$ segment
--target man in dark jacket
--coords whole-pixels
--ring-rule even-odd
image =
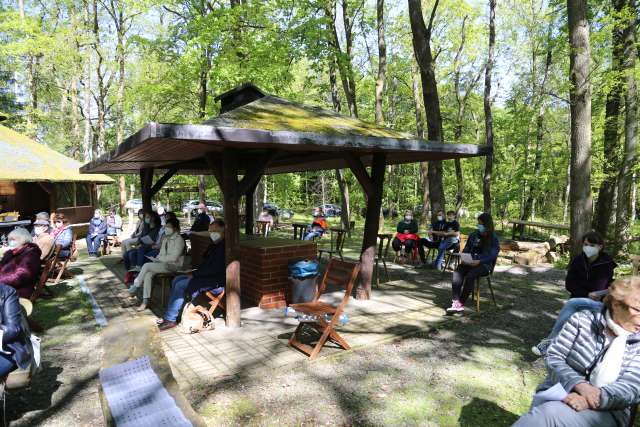
[[[570,298],[586,298],[590,292],[605,290],[613,280],[614,270],[617,266],[610,255],[603,251],[604,242],[601,236],[595,232],[589,232],[583,238],[583,251],[572,260],[569,266],[565,282],[565,287],[570,294]]]
[[[162,321],[158,326],[160,330],[166,330],[177,326],[177,317],[184,303],[185,294],[193,298],[198,294],[204,291],[210,290],[215,295],[220,294],[224,289],[226,281],[226,269],[224,235],[224,221],[217,219],[212,223],[210,237],[212,242],[207,249],[202,263],[190,276],[186,275],[177,276],[173,281],[169,302]]]
[[[86,239],[87,249],[90,257],[97,257],[98,252],[103,241],[106,237],[107,228],[107,224],[99,209],[95,209],[94,216],[89,223]]]
[[[198,213],[192,226],[190,231],[194,232],[207,231],[209,227],[211,220],[207,212],[207,208],[205,203],[201,202],[198,206]]]
[[[11,287],[0,284],[0,330],[2,333],[0,359],[0,380],[18,367],[22,369],[28,368],[31,357],[29,348],[27,346],[27,338],[26,333],[23,329],[22,313],[18,298],[17,292]]]

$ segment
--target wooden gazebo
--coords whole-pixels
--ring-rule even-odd
[[[83,166],[81,173],[140,173],[143,202],[145,209],[151,209],[151,199],[174,174],[213,174],[223,191],[226,228],[227,274],[227,326],[240,327],[240,260],[238,256],[239,236],[239,201],[244,194],[249,205],[262,175],[303,171],[348,168],[355,174],[368,199],[361,259],[362,266],[357,298],[369,298],[386,165],[482,156],[491,152],[486,146],[435,143],[413,138],[409,135],[325,110],[288,101],[265,93],[252,84],[245,84],[217,97],[221,104],[221,115],[199,125],[150,123],[126,140],[111,152]],[[252,207],[246,210],[246,230],[250,232],[253,226]],[[154,183],[153,178],[157,172],[160,176]]]

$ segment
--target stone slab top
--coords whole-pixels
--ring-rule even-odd
[[[317,244],[312,241],[304,241],[291,239],[281,238],[273,238],[269,237],[267,238],[263,238],[247,240],[240,240],[240,246],[243,247],[260,249],[283,248],[297,247],[308,246],[314,246]]]

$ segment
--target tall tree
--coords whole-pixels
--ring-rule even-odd
[[[431,12],[428,27],[423,18],[421,0],[408,0],[410,21],[412,30],[412,41],[416,59],[420,69],[424,106],[426,111],[427,127],[427,136],[429,140],[440,143],[444,143],[442,120],[435,70],[435,62],[431,48],[431,39],[434,21],[440,0],[435,1]],[[440,210],[445,208],[445,197],[443,185],[443,166],[442,161],[432,161],[428,163],[429,197],[431,205],[432,217]]]
[[[587,17],[587,0],[567,0],[568,22],[570,53],[570,74],[571,154],[570,228],[570,237],[572,244],[572,255],[580,254],[582,245],[581,238],[591,228],[592,208],[592,201],[590,184],[591,178],[591,91],[590,68],[591,56],[589,23]]]
[[[420,139],[424,138],[424,115],[421,102],[420,89],[420,83],[418,79],[419,70],[414,57],[412,63],[412,91],[414,103],[414,107],[416,127],[416,134]],[[424,226],[429,222],[428,214],[429,208],[429,192],[428,169],[428,162],[420,162],[420,182],[422,190],[421,198],[420,199],[422,208],[420,218],[420,224]]]
[[[375,89],[375,119],[377,124],[384,124],[383,105],[383,96],[386,78],[387,60],[385,33],[384,10],[384,0],[376,0],[377,23],[378,43],[378,71]]]
[[[633,169],[636,165],[638,144],[637,138],[638,124],[637,90],[635,77],[637,52],[636,39],[636,9],[635,0],[627,0],[626,23],[623,35],[624,51],[625,89],[625,131],[624,156],[618,179],[618,199],[616,215],[615,237],[616,235],[615,254],[626,249],[630,230],[630,223],[632,219],[632,188],[634,184],[633,175]]]
[[[485,141],[487,146],[492,149],[494,144],[493,121],[493,117],[491,107],[491,95],[492,75],[494,58],[495,42],[495,12],[496,0],[489,0],[489,37],[488,56],[485,71],[484,104],[485,126]],[[483,178],[483,210],[487,213],[491,213],[491,182],[493,167],[494,154],[492,152],[486,156],[484,173]]]
[[[606,97],[603,139],[603,170],[604,178],[599,189],[598,196],[595,206],[595,213],[593,221],[593,228],[604,236],[610,236],[611,226],[615,225],[616,180],[620,167],[620,146],[619,127],[623,90],[623,71],[624,57],[623,34],[625,26],[625,20],[622,14],[627,0],[612,0],[614,22],[612,28],[612,52],[610,76],[612,83]]]

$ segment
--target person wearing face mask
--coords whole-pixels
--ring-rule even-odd
[[[43,211],[36,214],[34,222],[35,225],[35,221],[44,221],[45,224],[46,222],[47,227],[46,232],[47,234],[51,233],[52,229],[50,222],[50,217],[48,213]],[[31,231],[32,236],[35,236],[35,228]]]
[[[18,295],[12,287],[0,284],[0,330],[2,333],[0,359],[0,381],[17,368],[28,369],[31,358],[31,348],[28,344],[29,338],[29,332],[23,325],[25,324],[20,304]]]
[[[160,232],[162,228],[160,225],[160,219],[157,213],[153,211],[145,215],[144,220],[145,227],[139,239],[138,245],[124,254],[124,264],[128,274],[125,277],[125,283],[132,283],[134,273],[140,271],[142,267],[148,260],[147,256],[156,256],[159,251],[159,247],[161,236]]]
[[[176,277],[172,283],[171,292],[167,308],[162,319],[158,324],[159,330],[165,330],[177,326],[177,317],[184,303],[186,294],[193,299],[198,294],[205,291],[210,291],[215,295],[219,295],[224,289],[226,281],[226,269],[224,235],[224,229],[225,225],[222,220],[217,219],[212,222],[210,236],[212,242],[207,249],[202,262],[198,268],[193,271],[191,275],[181,275]]]
[[[481,213],[477,219],[477,228],[469,237],[462,252],[471,255],[471,261],[468,263],[461,262],[453,273],[452,284],[452,306],[446,309],[447,314],[460,313],[464,311],[464,304],[471,293],[476,279],[480,277],[489,275],[493,268],[496,262],[500,248],[500,243],[494,231],[494,224],[491,215],[487,213]]]
[[[192,232],[198,232],[207,231],[211,222],[211,219],[208,214],[206,205],[204,202],[200,202],[198,206],[198,213],[192,226],[190,230]]]
[[[160,273],[167,273],[175,271],[183,267],[184,260],[185,244],[184,240],[179,233],[179,222],[175,219],[169,219],[165,227],[165,230],[157,257],[151,257],[153,261],[143,265],[139,275],[137,276],[129,290],[130,295],[135,295],[140,287],[143,286],[143,297],[141,305],[138,307],[138,311],[142,311],[146,309],[150,300],[153,281],[153,275]]]
[[[404,246],[404,255],[405,257],[411,254],[414,247],[420,239],[418,235],[418,225],[413,217],[413,213],[409,210],[407,210],[402,221],[399,222],[397,226],[397,233],[392,242],[392,246],[398,258],[402,260],[401,251]]]
[[[539,393],[559,384],[567,394],[562,400],[536,402],[535,398],[528,413],[524,414],[513,426],[518,427],[551,426],[579,427],[584,426],[613,427],[630,425],[631,410],[640,400],[639,380],[640,376],[640,276],[617,278],[611,285],[601,310],[597,312],[581,311],[571,316],[551,344],[545,356],[547,375],[543,383],[536,388]]]
[[[446,228],[446,223],[444,215],[444,211],[441,210],[437,212],[436,221],[432,222],[429,230],[428,231],[428,238],[420,238],[418,242],[418,248],[422,264],[419,268],[425,268],[428,266],[426,262],[425,248],[438,248],[443,239],[442,234]]]
[[[34,222],[33,231],[33,242],[40,248],[41,252],[41,261],[43,262],[49,259],[53,255],[55,247],[54,240],[52,236],[48,233],[49,227],[48,221],[40,219],[38,219]]]
[[[132,233],[131,238],[123,240],[121,243],[122,251],[123,255],[130,251],[133,247],[139,243],[139,239],[144,233],[148,231],[148,226],[145,222],[145,212],[142,208],[138,212],[138,217],[139,219],[134,232]]]
[[[107,227],[107,223],[103,217],[100,210],[96,209],[93,217],[90,221],[86,238],[87,250],[90,257],[98,257],[98,252],[102,244],[102,240],[106,237]]]
[[[67,219],[63,213],[56,213],[54,219],[54,227],[50,234],[54,239],[54,244],[62,246],[58,256],[60,260],[65,260],[71,256],[71,247],[73,239],[73,231],[68,226]]]
[[[603,251],[604,241],[599,233],[592,231],[583,236],[583,251],[570,262],[565,282],[565,287],[570,293],[570,298],[561,309],[550,334],[530,349],[536,356],[544,356],[553,339],[557,336],[565,323],[574,313],[584,310],[588,310],[595,313],[600,311],[604,305],[599,300],[605,295],[613,279],[614,271],[617,266],[610,255]]]
[[[107,227],[107,236],[115,236],[117,237],[122,230],[122,219],[116,212],[114,208],[108,210],[108,215],[106,219]]]
[[[0,261],[0,284],[4,284],[13,287],[21,298],[30,298],[33,292],[39,273],[41,252],[37,245],[33,243],[30,233],[25,228],[16,228],[8,234],[9,249],[4,255]]]
[[[303,240],[310,241],[317,237],[321,237],[326,231],[329,227],[323,212],[322,208],[316,208],[312,214],[313,218],[311,225],[309,227],[307,232],[303,238]]]

